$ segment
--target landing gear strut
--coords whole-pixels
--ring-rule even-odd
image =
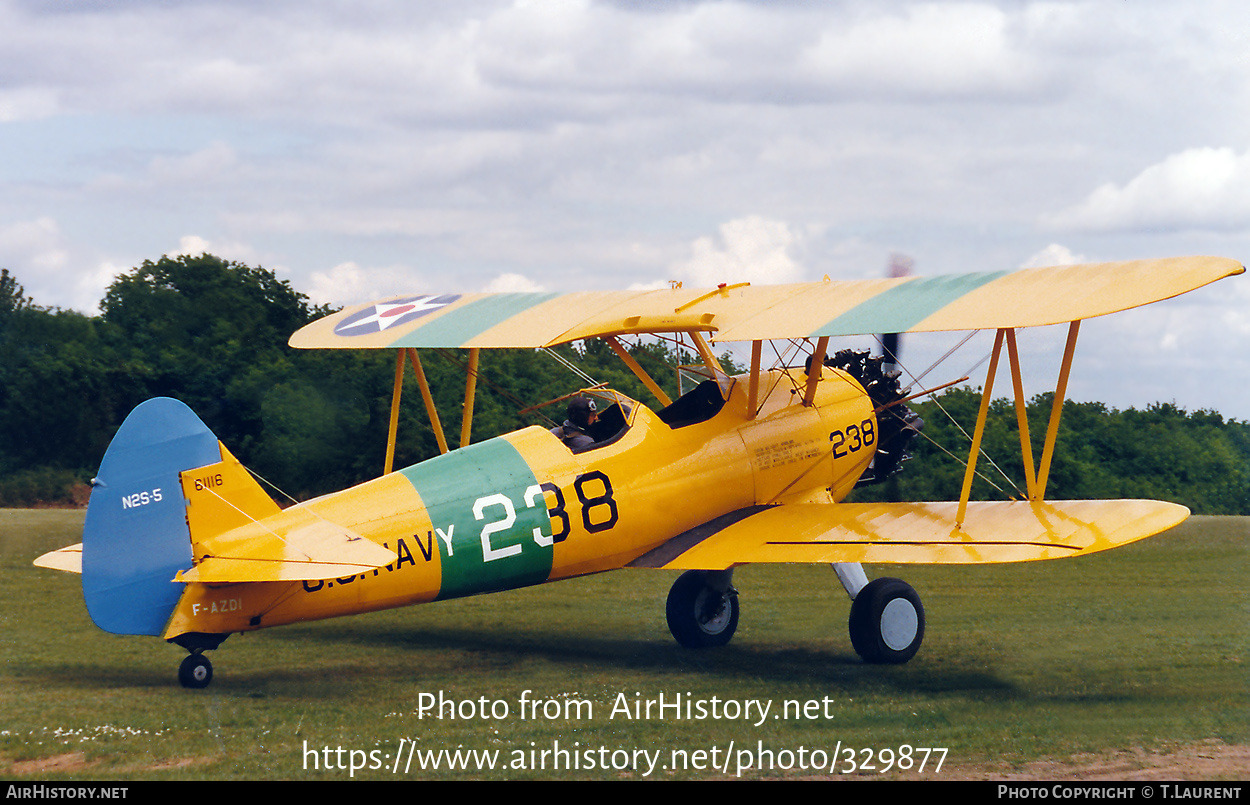
[[[732,570],[726,571],[688,571],[680,576],[671,588],[666,605],[667,620],[671,632],[679,644],[687,648],[703,648],[727,645],[736,630],[739,614],[737,591],[731,586]]]

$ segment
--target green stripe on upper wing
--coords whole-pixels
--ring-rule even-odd
[[[810,333],[808,337],[852,335],[878,332],[905,332],[948,304],[1010,272],[991,272],[918,278],[890,288],[840,315]]]
[[[477,336],[510,318],[558,296],[554,293],[505,293],[486,296],[468,303],[406,333],[389,346],[396,347],[464,347]]]

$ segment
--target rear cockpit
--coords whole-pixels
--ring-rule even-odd
[[[599,411],[596,422],[588,427],[587,431],[594,441],[592,445],[579,449],[573,449],[574,454],[607,446],[616,442],[624,436],[629,430],[637,403],[624,395],[609,389],[595,389],[583,391],[586,396],[597,399]]]

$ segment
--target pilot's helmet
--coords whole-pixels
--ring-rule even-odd
[[[579,428],[585,428],[589,426],[593,415],[598,413],[594,399],[583,397],[578,397],[571,400],[568,405],[567,413],[569,421]]]

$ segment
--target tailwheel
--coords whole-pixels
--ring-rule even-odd
[[[901,664],[911,659],[920,647],[924,633],[924,610],[919,596],[913,588],[905,582],[894,578],[880,578],[871,582],[860,591],[852,603],[849,622],[849,630],[853,647],[865,662],[876,664]]]
[[[687,648],[704,648],[726,645],[735,633],[739,617],[739,606],[737,592],[729,583],[729,575],[704,571],[688,571],[679,577],[672,587],[667,599],[666,614],[670,631],[680,645]]]
[[[211,681],[213,672],[211,662],[202,653],[194,652],[184,659],[179,668],[179,680],[182,686],[188,688],[206,688]]]

